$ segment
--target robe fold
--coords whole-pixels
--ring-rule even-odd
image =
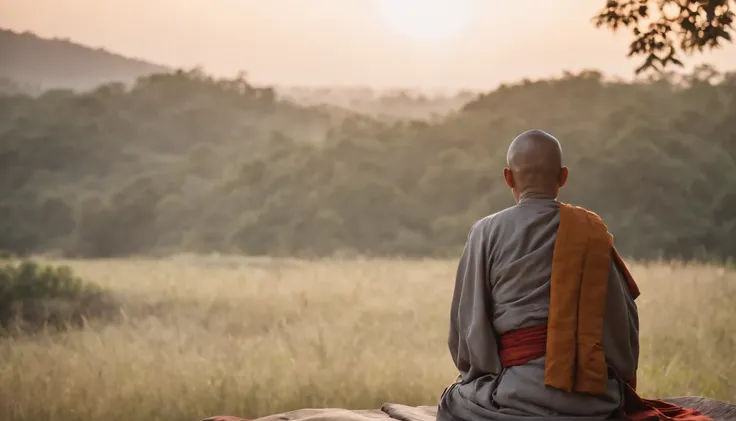
[[[448,343],[451,355],[460,373],[458,380],[443,392],[438,407],[438,421],[533,421],[547,419],[586,421],[614,419],[704,421],[708,419],[695,411],[679,408],[663,402],[643,400],[634,392],[639,353],[637,308],[634,302],[640,291],[613,245],[613,240],[602,220],[595,214],[580,208],[562,204],[548,196],[524,197],[517,205],[478,221],[471,229],[459,263],[452,301]],[[668,405],[658,412],[651,406]]]

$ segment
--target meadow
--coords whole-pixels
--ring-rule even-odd
[[[78,330],[6,336],[0,340],[0,419],[9,421],[52,420],[64,421],[195,420],[220,413],[251,418],[304,407],[376,408],[385,402],[432,406],[448,383],[457,376],[445,345],[456,260],[348,259],[301,260],[184,255],[165,259],[45,260],[54,265],[69,265],[75,273],[112,291],[122,304],[119,316],[113,323],[91,323]],[[736,303],[736,272],[719,266],[673,263],[632,264],[632,270],[643,292],[638,300],[641,316],[640,392],[648,396],[701,395],[736,402],[736,328],[732,322]]]

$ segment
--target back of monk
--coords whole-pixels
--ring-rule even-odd
[[[452,301],[449,340],[450,353],[460,373],[458,381],[447,388],[440,399],[437,418],[441,421],[533,421],[547,419],[586,421],[613,419],[703,421],[708,419],[697,413],[660,402],[643,400],[635,394],[635,381],[639,354],[637,309],[634,300],[639,293],[634,281],[612,245],[612,239],[600,218],[583,209],[561,204],[553,196],[531,195],[521,199],[517,205],[478,221],[471,230],[459,264]]]

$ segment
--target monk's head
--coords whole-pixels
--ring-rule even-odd
[[[533,194],[543,194],[557,197],[560,188],[566,183],[568,175],[568,169],[562,165],[562,151],[559,141],[553,136],[541,130],[529,130],[516,137],[512,142],[507,153],[507,166],[504,170],[504,177],[507,184],[512,190],[514,197],[517,202],[526,195]]]

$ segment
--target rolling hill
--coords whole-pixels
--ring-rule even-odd
[[[171,67],[124,56],[103,49],[83,45],[67,39],[56,38],[46,39],[29,32],[20,33],[0,28],[0,92],[37,94],[50,89],[70,89],[78,91],[87,91],[109,82],[121,82],[130,86],[137,78],[157,73],[169,73],[175,70]],[[477,94],[472,92],[436,93],[405,90],[391,91],[360,87],[322,87],[280,86],[273,89],[280,97],[305,106],[324,105],[341,114],[340,109],[363,113],[377,117],[426,119],[458,110]]]
[[[54,38],[50,39],[42,38],[30,32],[17,33],[11,30],[0,29],[0,78],[13,81],[23,87],[25,91],[40,91],[57,88],[64,88],[78,90],[88,90],[105,83],[116,82],[131,83],[141,76],[172,71],[169,67],[119,55],[100,48],[94,48],[78,44],[66,39]]]

